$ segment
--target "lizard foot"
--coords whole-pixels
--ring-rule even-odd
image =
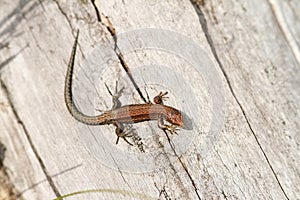
[[[125,130],[119,131],[117,133],[117,137],[118,135],[116,142],[117,145],[118,143],[120,138],[124,139],[124,141],[126,141],[129,145],[133,146],[133,144],[128,141],[127,138],[131,137],[133,136],[134,128],[133,130],[132,125],[128,125],[123,129]]]
[[[177,134],[177,130],[178,132],[180,130],[177,125],[172,125],[174,124],[170,125],[164,125],[163,129],[168,131],[172,134]]]
[[[167,101],[165,100],[169,98],[166,96],[168,93],[169,92],[163,92],[165,93],[161,92],[156,96],[154,98],[154,103],[159,104],[163,104],[163,101]]]

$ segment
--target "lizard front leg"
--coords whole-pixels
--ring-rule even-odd
[[[176,134],[177,129],[178,131],[178,126],[174,125],[173,124],[169,125],[164,124],[164,119],[163,115],[160,115],[158,118],[158,127],[163,130],[168,130],[171,134],[175,133]],[[165,96],[169,93],[167,92],[161,92],[156,96],[155,96],[153,100],[154,102],[154,103],[163,105],[163,101],[167,99],[169,97]]]

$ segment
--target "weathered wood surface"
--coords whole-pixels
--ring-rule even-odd
[[[299,136],[300,124],[299,11],[300,6],[298,1],[219,1],[144,1],[140,0],[126,1],[100,1],[93,4],[89,1],[0,1],[0,86],[0,139],[7,149],[4,162],[11,180],[23,199],[52,199],[60,195],[91,189],[103,189],[102,192],[82,194],[69,199],[132,199],[136,198],[173,199],[300,199],[300,169]],[[126,89],[121,101],[125,103],[143,102],[128,78],[117,55],[118,49],[114,51],[114,43],[101,48],[112,50],[107,60],[94,57],[95,49],[114,34],[119,35],[133,30],[150,27],[158,29],[171,30],[189,38],[204,51],[212,62],[206,65],[216,70],[217,76],[222,82],[226,110],[224,124],[211,145],[206,144],[209,125],[214,123],[212,97],[208,89],[215,78],[200,77],[186,58],[174,55],[170,52],[146,49],[125,54],[124,61],[131,71],[139,73],[138,66],[147,66],[143,69],[146,76],[133,76],[145,97],[144,85],[152,98],[158,90],[169,88],[154,81],[161,80],[159,69],[153,71],[151,67],[160,65],[170,67],[170,72],[180,73],[182,80],[189,81],[195,104],[201,112],[194,121],[193,142],[182,155],[174,155],[163,132],[158,130],[155,123],[136,124],[142,137],[144,132],[156,134],[146,150],[160,152],[157,158],[149,156],[151,163],[144,159],[145,155],[122,141],[116,146],[113,126],[89,127],[76,122],[67,111],[64,103],[63,92],[65,72],[76,30],[80,28],[79,49],[76,62],[75,97],[81,109],[92,114],[95,108],[105,110],[111,107],[111,99],[104,85],[105,81],[112,88],[116,80],[122,80]],[[166,86],[174,87],[166,104],[184,106],[180,94],[187,86],[171,75],[163,78]],[[110,66],[102,74],[94,88],[82,94],[90,77],[97,77],[93,67],[85,62],[83,56],[91,61],[95,59]],[[176,151],[184,134],[180,133],[170,137]],[[203,146],[210,147],[206,153],[200,150]],[[99,148],[105,152],[103,160]],[[149,137],[142,140],[147,144]],[[99,143],[92,140],[92,134]]]

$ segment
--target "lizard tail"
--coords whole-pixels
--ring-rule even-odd
[[[97,125],[104,124],[104,122],[100,120],[99,119],[100,116],[89,116],[82,113],[76,106],[73,100],[72,89],[72,78],[74,66],[75,58],[76,51],[77,47],[79,33],[78,29],[76,36],[74,44],[72,50],[69,62],[65,80],[64,96],[66,105],[68,110],[73,117],[77,120],[85,124],[90,125]]]

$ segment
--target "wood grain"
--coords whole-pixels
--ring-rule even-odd
[[[0,3],[0,140],[7,148],[4,161],[9,176],[18,192],[19,198],[28,199],[53,199],[61,195],[79,191],[99,189],[99,191],[77,195],[70,199],[295,199],[300,198],[299,177],[300,156],[299,151],[300,110],[299,25],[299,1],[256,0],[252,1],[184,1],[100,0],[93,3],[89,1],[26,1],[14,2],[5,0]],[[194,122],[193,130],[183,130],[177,135],[166,135],[158,129],[155,122],[144,122],[134,126],[146,147],[146,153],[141,153],[136,146],[130,146],[125,142],[115,145],[116,137],[113,126],[90,127],[76,122],[70,115],[65,106],[63,94],[65,73],[77,29],[81,30],[76,60],[74,83],[74,98],[79,108],[86,114],[100,114],[95,109],[108,110],[113,104],[105,86],[106,82],[113,92],[117,79],[119,87],[126,87],[121,99],[122,104],[143,103],[147,98],[145,87],[151,99],[162,90],[170,90],[166,104],[181,109],[186,107]],[[137,37],[125,44],[122,40],[137,30],[149,34],[149,38]],[[124,47],[131,47],[150,45],[151,47],[126,52]],[[222,124],[220,131],[211,131],[218,123]],[[156,33],[175,33],[158,38]],[[201,69],[194,65],[193,59],[200,61]],[[194,50],[201,49],[202,55],[193,54]],[[174,40],[178,35],[187,41]],[[162,50],[159,46],[169,48],[174,51]],[[218,114],[224,108],[224,117]]]

